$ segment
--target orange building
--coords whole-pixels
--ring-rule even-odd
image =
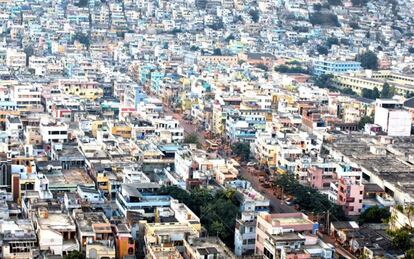
[[[119,224],[117,225],[116,225],[114,230],[116,243],[116,252],[117,258],[122,258],[125,256],[135,256],[135,242],[131,234],[131,230],[127,224]]]

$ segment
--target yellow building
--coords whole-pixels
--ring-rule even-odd
[[[94,100],[103,96],[103,89],[99,87],[98,83],[93,81],[74,79],[61,79],[56,82],[58,88],[62,90],[65,94],[77,96],[81,98],[81,99],[85,99]]]
[[[368,70],[363,72],[357,73],[353,73],[335,76],[336,86],[343,88],[349,88],[358,93],[361,94],[363,89],[368,89],[372,90],[376,87],[380,92],[385,82],[391,86],[395,86],[396,94],[402,95],[406,95],[410,93],[414,93],[414,77],[394,73],[388,70],[384,71],[372,71]]]
[[[111,134],[115,136],[119,136],[125,138],[131,138],[132,134],[132,127],[126,123],[124,122],[116,122],[112,125],[111,130]]]

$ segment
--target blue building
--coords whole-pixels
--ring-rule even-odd
[[[338,74],[357,71],[361,70],[361,63],[356,61],[344,61],[336,60],[332,61],[322,60],[316,60],[314,63],[313,70],[313,74],[318,76],[324,74]]]

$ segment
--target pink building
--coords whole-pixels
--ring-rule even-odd
[[[342,176],[338,183],[338,195],[337,204],[341,205],[346,215],[360,215],[363,205],[364,186],[361,182],[361,176],[354,176],[346,177]]]
[[[337,181],[336,170],[337,164],[333,163],[326,163],[324,164],[314,165],[308,168],[308,180],[311,187],[320,190],[329,188],[331,183]]]

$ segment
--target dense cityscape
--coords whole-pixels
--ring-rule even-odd
[[[0,0],[0,258],[9,259],[133,259],[255,259],[414,258],[414,0],[116,0],[115,0]]]

